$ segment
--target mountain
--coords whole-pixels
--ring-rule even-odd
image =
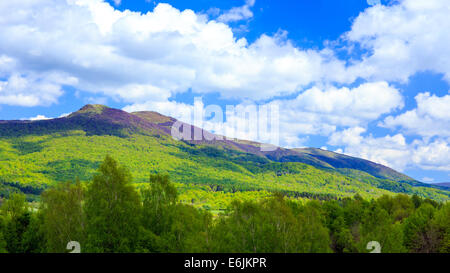
[[[148,181],[149,174],[159,172],[168,173],[180,192],[183,201],[215,210],[223,209],[234,199],[263,198],[275,191],[280,192],[292,197],[329,199],[353,196],[357,193],[368,198],[387,194],[400,193],[415,194],[441,201],[449,199],[450,193],[447,188],[422,183],[385,166],[365,160],[314,148],[296,149],[277,148],[275,151],[261,152],[260,143],[241,140],[209,140],[215,135],[194,126],[191,131],[201,131],[206,137],[196,141],[175,140],[171,135],[171,127],[178,120],[153,112],[138,112],[130,113],[100,105],[87,105],[66,117],[47,120],[31,121],[0,121],[0,195],[6,195],[13,191],[24,191],[30,199],[37,199],[42,190],[58,183],[78,178],[83,181],[89,181],[105,155],[109,154],[130,169],[137,187]]]
[[[444,182],[440,183],[433,183],[432,185],[443,187],[450,188],[450,182]]]

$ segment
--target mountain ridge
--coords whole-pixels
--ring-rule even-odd
[[[357,192],[380,195],[383,191],[412,193],[426,191],[423,196],[440,196],[445,199],[450,195],[446,188],[422,183],[383,165],[362,159],[314,148],[304,148],[288,149],[279,147],[274,151],[261,151],[258,142],[242,140],[210,140],[176,141],[171,136],[171,127],[178,120],[152,111],[129,112],[100,105],[85,105],[79,110],[65,117],[47,120],[27,121],[0,121],[0,182],[22,184],[26,181],[40,180],[43,184],[50,184],[70,178],[72,174],[77,174],[83,179],[87,179],[105,153],[115,153],[119,157],[128,154],[123,160],[137,166],[132,170],[139,181],[144,181],[143,165],[156,166],[163,171],[167,171],[181,184],[192,183],[232,192],[240,191],[281,190],[294,196],[317,193],[324,194],[335,193],[339,196],[346,196]],[[28,160],[33,160],[33,171],[26,176],[14,171],[16,165],[20,165]],[[192,130],[201,130],[203,134],[215,135],[200,128],[192,127]],[[196,169],[215,174],[211,175],[194,173]],[[44,158],[46,163],[36,162],[37,158]],[[72,148],[66,142],[73,142]],[[166,162],[178,162],[175,164],[166,164]]]
[[[387,178],[399,181],[415,181],[414,179],[398,172],[386,166],[367,160],[316,148],[296,148],[288,149],[279,147],[274,151],[263,152],[259,150],[260,143],[254,141],[242,140],[237,139],[233,141],[221,140],[216,141],[227,144],[246,152],[267,157],[278,162],[299,162],[325,168],[346,168],[355,169],[354,165],[366,165],[364,171],[379,178]],[[100,117],[98,120],[120,125],[124,128],[131,129],[156,130],[161,133],[170,134],[170,128],[177,120],[171,117],[152,111],[148,111],[128,112],[98,104],[87,104],[77,111],[72,113],[66,117],[58,118],[55,120],[65,120],[85,118],[94,119]],[[191,143],[196,143],[215,142],[204,140],[204,134],[215,135],[202,129],[192,126],[193,130],[198,129],[202,131],[202,140],[198,141],[188,141]],[[28,121],[34,123],[49,123],[56,119],[48,119],[40,121]],[[383,173],[389,173],[384,176]],[[28,122],[21,120],[24,123]]]
[[[442,187],[450,188],[450,182],[439,182],[437,183],[432,183],[432,185],[434,185]]]

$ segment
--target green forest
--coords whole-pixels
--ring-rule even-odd
[[[382,195],[375,198],[365,198],[358,194],[337,199],[331,198],[292,198],[287,192],[277,191],[262,193],[258,199],[232,199],[224,210],[217,212],[197,206],[180,197],[179,188],[170,179],[169,175],[150,171],[146,182],[136,184],[129,169],[107,155],[89,181],[79,181],[75,173],[72,182],[59,183],[42,191],[39,202],[28,202],[26,194],[15,192],[2,199],[0,210],[0,253],[68,253],[67,242],[79,241],[82,253],[138,252],[149,253],[177,253],[181,252],[204,253],[233,253],[237,252],[252,253],[368,253],[367,242],[378,241],[383,253],[413,253],[450,252],[450,204],[414,195],[396,194]]]
[[[77,177],[83,182],[89,181],[101,163],[105,155],[109,154],[129,169],[134,178],[133,182],[136,186],[147,183],[150,173],[167,173],[178,190],[180,199],[190,203],[199,208],[208,208],[213,211],[224,211],[233,200],[254,200],[266,197],[275,191],[280,191],[292,198],[307,198],[336,199],[355,196],[356,192],[366,199],[397,193],[413,194],[439,201],[449,200],[450,191],[437,188],[429,187],[425,184],[413,185],[414,181],[401,181],[374,176],[361,170],[346,168],[326,168],[314,166],[300,162],[279,162],[217,144],[192,144],[173,140],[171,136],[161,135],[157,137],[153,135],[133,134],[123,137],[108,135],[89,135],[82,130],[39,135],[30,135],[19,137],[0,137],[0,197],[7,198],[12,191],[25,193],[28,201],[39,201],[40,195],[44,190]]]

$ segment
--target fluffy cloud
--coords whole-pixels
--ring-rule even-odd
[[[383,122],[380,123],[380,126],[393,129],[399,127],[408,134],[414,134],[426,137],[440,136],[443,137],[450,137],[450,95],[439,97],[426,92],[427,93],[420,93],[415,97],[417,104],[417,108],[411,110],[397,116],[389,116],[385,118]]]
[[[361,127],[354,127],[338,132],[337,132],[330,136],[328,143],[329,144],[336,146],[346,145],[353,146],[359,145],[362,141],[363,139],[364,138],[360,135],[366,131],[366,129]]]
[[[361,62],[357,62],[351,69],[354,74],[367,79],[377,79],[401,81],[405,81],[417,72],[429,70],[438,73],[442,73],[446,80],[450,82],[450,37],[447,32],[450,27],[450,21],[448,17],[450,13],[450,6],[447,0],[429,0],[425,1],[415,0],[401,0],[393,2],[396,4],[390,6],[378,5],[369,8],[360,14],[353,22],[351,30],[344,37],[352,44],[360,44],[362,48],[367,50],[368,54],[363,57]]]
[[[429,71],[442,74],[446,80],[450,83],[450,36],[448,35],[450,6],[446,0],[419,1],[415,0],[401,0],[394,2],[391,6],[376,5],[365,10],[354,21],[350,31],[343,36],[349,43],[349,48],[360,46],[366,53],[362,55],[361,60],[353,60],[346,73],[371,81],[381,80],[406,82],[410,77],[418,72]],[[416,96],[417,108],[405,112],[396,116],[388,116],[378,125],[395,130],[400,129],[402,134],[388,135],[382,137],[364,136],[368,128],[363,125],[354,125],[349,128],[335,132],[331,135],[328,142],[330,145],[342,147],[341,151],[351,155],[361,157],[402,170],[410,168],[417,168],[446,171],[450,171],[449,143],[450,129],[450,118],[448,110],[450,106],[450,95],[440,97],[427,93],[421,93]],[[412,135],[419,136],[408,144],[403,134]],[[381,95],[376,99],[382,99]]]
[[[362,120],[371,120],[376,119],[382,114],[390,112],[395,109],[403,107],[403,99],[399,91],[385,82],[376,82],[372,83],[365,83],[352,89],[345,87],[339,88],[331,87],[324,89],[314,87],[298,95],[296,99],[288,102],[291,107],[309,112],[318,113],[327,116],[334,121],[334,123],[346,125],[352,125],[358,123]]]
[[[29,120],[33,121],[44,120],[54,119],[54,117],[48,117],[44,115],[39,114],[33,117],[27,118],[23,118],[20,120]],[[64,113],[60,115],[59,114],[58,118],[66,117],[70,115],[72,113]]]
[[[390,167],[400,171],[410,168],[420,168],[430,170],[450,171],[450,158],[448,155],[450,151],[449,139],[439,138],[431,141],[427,140],[415,140],[410,143],[406,142],[405,137],[401,134],[397,134],[393,136],[388,135],[383,137],[376,138],[370,135],[365,137],[361,135],[366,132],[366,128],[354,127],[333,133],[329,139],[328,144],[335,146],[345,146],[339,151],[346,154],[367,159]]]
[[[426,144],[425,145],[417,141],[412,145],[416,144],[412,156],[412,162],[416,165],[424,169],[450,171],[450,156],[449,158],[450,150],[449,139],[446,140],[442,139],[437,140]]]
[[[426,183],[430,183],[434,182],[434,179],[429,177],[424,177],[420,180]]]
[[[22,75],[13,73],[4,81],[0,80],[0,104],[27,106],[48,105],[56,102],[58,97],[62,95],[63,92],[60,84],[76,82],[73,78],[67,78],[54,74],[49,74],[44,77],[41,77],[33,75]]]
[[[351,45],[359,44],[369,52],[361,60],[347,63],[336,58],[335,53],[331,49],[315,50],[305,50],[297,48],[288,40],[285,31],[272,36],[263,35],[250,45],[245,39],[236,39],[228,25],[197,14],[190,10],[180,11],[167,4],[158,4],[153,12],[143,13],[116,10],[108,4],[100,0],[37,0],[32,1],[4,1],[0,3],[0,78],[6,79],[15,74],[25,77],[31,75],[41,83],[54,85],[47,93],[46,88],[29,88],[27,93],[3,87],[0,103],[23,105],[42,105],[54,103],[61,93],[54,90],[66,83],[47,81],[48,73],[58,73],[76,80],[72,85],[81,90],[100,93],[122,100],[138,103],[155,100],[155,95],[162,98],[191,89],[198,93],[219,92],[224,97],[245,98],[257,100],[292,94],[311,84],[324,83],[352,83],[358,76],[370,80],[404,80],[418,71],[431,70],[448,76],[450,72],[449,37],[446,30],[450,28],[448,19],[449,5],[443,0],[418,1],[404,0],[390,6],[377,5],[367,9],[356,18],[351,29],[345,36]],[[254,5],[254,0],[247,0],[242,7],[235,8],[222,16],[222,22],[228,22],[251,16],[250,8]],[[124,89],[134,87],[133,96],[128,96]],[[8,62],[13,62],[15,66],[4,65]]]
[[[365,128],[356,127],[333,133],[329,139],[328,144],[335,146],[345,146],[344,153],[351,155],[360,157],[389,166],[391,166],[396,169],[402,170],[406,167],[407,162],[399,159],[403,159],[408,156],[410,151],[407,146],[407,144],[403,135],[399,134],[392,136],[388,135],[384,137],[377,138],[371,137],[373,136],[364,137],[360,134],[367,132]]]
[[[47,120],[52,118],[49,118],[43,115],[36,115],[38,116],[28,118],[24,118],[20,120],[29,120],[33,121],[42,120]]]
[[[252,44],[248,44],[244,38],[237,40],[229,26],[196,14],[190,10],[180,11],[167,4],[158,4],[153,11],[143,14],[127,10],[122,12],[99,0],[69,0],[65,1],[47,0],[29,1],[4,1],[0,3],[0,50],[2,57],[0,64],[0,73],[7,78],[16,73],[32,75],[42,84],[56,84],[50,90],[30,88],[29,92],[38,93],[46,98],[21,98],[26,95],[17,90],[1,91],[7,94],[0,102],[19,105],[40,105],[55,102],[61,93],[55,91],[63,83],[46,81],[49,73],[58,73],[74,79],[72,86],[80,90],[94,92],[131,102],[153,101],[156,97],[165,98],[176,93],[191,90],[199,93],[218,92],[224,97],[266,99],[279,95],[290,94],[315,81],[351,82],[352,78],[345,73],[345,63],[338,60],[330,50],[302,50],[296,47],[288,40],[285,31],[272,36],[263,35]],[[6,60],[16,63],[13,68],[4,69]],[[248,1],[246,5],[251,6],[254,1]]]
[[[364,126],[372,120],[375,120],[382,115],[396,109],[403,107],[403,99],[399,91],[385,82],[364,83],[352,89],[346,87],[338,88],[331,86],[323,88],[315,87],[311,88],[300,94],[295,99],[289,100],[280,100],[272,102],[279,104],[280,114],[281,137],[289,140],[281,143],[286,146],[295,147],[295,138],[299,140],[298,144],[300,145],[305,141],[298,135],[320,135],[327,136],[334,132],[338,127],[345,127]]]
[[[248,19],[253,17],[253,13],[250,8],[254,6],[255,2],[255,0],[246,0],[244,5],[240,7],[235,7],[227,11],[219,16],[217,20],[225,23],[243,20]]]

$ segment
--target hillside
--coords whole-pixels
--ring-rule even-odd
[[[214,210],[224,209],[233,198],[244,199],[256,199],[264,197],[275,191],[280,191],[291,197],[319,198],[324,199],[340,198],[357,194],[368,198],[388,194],[398,193],[417,194],[421,196],[441,201],[449,199],[450,192],[443,187],[433,186],[416,181],[409,177],[387,167],[365,160],[317,149],[286,149],[280,148],[272,152],[261,152],[257,143],[246,141],[176,141],[170,135],[171,126],[177,120],[152,112],[142,112],[130,113],[100,105],[86,105],[78,111],[66,117],[48,120],[32,121],[0,121],[0,194],[4,196],[19,190],[27,193],[30,199],[36,198],[42,190],[57,183],[78,178],[83,181],[88,181],[104,157],[109,154],[131,170],[136,185],[147,182],[150,173],[168,173],[179,189],[183,201]]]

